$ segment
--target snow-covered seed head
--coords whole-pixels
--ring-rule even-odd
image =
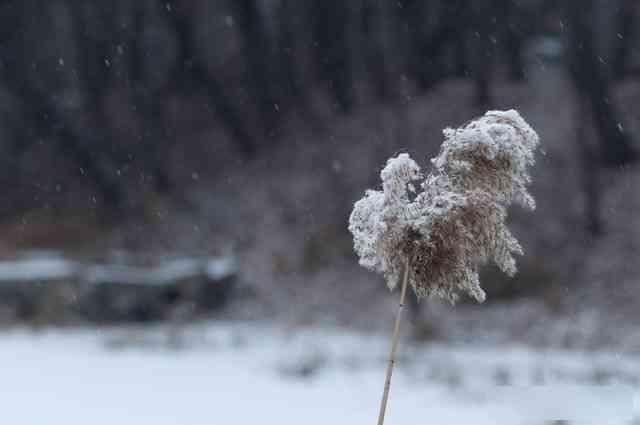
[[[407,153],[403,153],[394,158],[390,158],[380,174],[382,182],[385,199],[387,204],[394,204],[405,203],[409,198],[408,191],[415,192],[415,188],[412,183],[419,179],[421,175],[419,166]]]
[[[354,237],[354,246],[362,266],[383,274],[390,289],[396,287],[407,259],[410,265],[408,279],[418,297],[438,296],[454,303],[463,292],[482,303],[486,297],[480,285],[478,271],[480,266],[492,260],[506,274],[513,275],[516,270],[513,254],[523,254],[520,245],[505,226],[506,208],[514,200],[533,209],[533,200],[526,190],[526,185],[530,180],[528,169],[534,162],[534,151],[539,142],[536,134],[516,111],[491,111],[460,129],[445,131],[445,140],[439,155],[432,160],[434,172],[423,178],[418,164],[405,153],[389,160],[381,173],[382,191],[369,190],[362,199],[356,202],[349,221],[349,229]],[[417,190],[413,184],[417,179],[423,179]],[[414,197],[409,196],[410,191],[416,192]]]
[[[536,133],[522,118],[516,110],[507,111],[489,111],[482,117],[458,129],[444,129],[445,138],[439,155],[431,161],[439,172],[447,174],[455,186],[460,190],[468,190],[477,188],[490,192],[499,200],[508,204],[515,201],[526,207],[534,209],[535,203],[525,186],[531,181],[528,169],[534,164],[534,152],[539,143],[539,139]]]
[[[416,192],[413,182],[421,177],[420,167],[408,154],[404,153],[388,160],[380,175],[382,181],[383,191],[368,190],[363,198],[356,202],[349,221],[349,229],[354,238],[354,247],[360,258],[359,263],[364,267],[384,274],[390,289],[394,289],[401,271],[402,266],[396,258],[390,259],[387,253],[399,253],[403,237],[402,224],[411,215],[409,197],[409,192]]]

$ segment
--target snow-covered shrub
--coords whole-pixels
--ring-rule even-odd
[[[491,260],[502,270],[511,275],[517,271],[513,254],[523,254],[520,245],[505,226],[506,209],[513,201],[533,210],[535,202],[525,188],[530,181],[528,169],[534,162],[534,152],[539,143],[538,135],[515,110],[505,111],[491,111],[461,128],[444,130],[445,140],[437,157],[432,160],[433,171],[425,177],[418,164],[405,153],[389,159],[381,173],[382,191],[368,190],[363,198],[356,202],[349,221],[349,228],[354,238],[354,246],[362,266],[383,274],[390,289],[396,287],[405,264],[409,264],[408,279],[418,297],[437,295],[454,303],[463,291],[481,303],[486,297],[479,283],[478,268]]]

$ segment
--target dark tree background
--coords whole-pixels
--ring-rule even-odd
[[[319,131],[337,117],[354,113],[364,106],[380,102],[401,111],[410,96],[430,96],[436,86],[449,79],[467,79],[473,82],[473,100],[478,112],[491,107],[493,81],[527,82],[525,55],[531,41],[544,36],[565,44],[562,60],[574,84],[579,111],[592,115],[598,143],[584,147],[585,189],[591,207],[589,230],[599,232],[597,168],[631,164],[637,157],[632,135],[626,132],[610,92],[612,84],[635,76],[636,26],[638,8],[633,0],[598,1],[492,0],[479,2],[460,0],[304,0],[110,0],[4,0],[0,2],[0,150],[2,159],[0,217],[11,217],[33,209],[71,210],[93,203],[101,217],[120,218],[140,214],[149,196],[161,196],[185,206],[184,188],[192,174],[187,153],[217,155],[218,139],[202,137],[211,128],[219,129],[233,144],[232,161],[252,161],[282,142],[281,131],[291,116],[300,117],[308,128]]]

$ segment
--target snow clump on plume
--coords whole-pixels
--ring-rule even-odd
[[[383,274],[390,289],[396,288],[406,264],[409,264],[408,279],[418,297],[437,296],[454,303],[463,292],[480,302],[485,300],[485,293],[480,285],[478,271],[480,266],[492,260],[506,274],[512,275],[517,271],[513,254],[522,255],[522,247],[505,225],[506,209],[513,201],[529,209],[535,209],[535,201],[526,188],[531,180],[529,169],[534,163],[534,153],[539,143],[538,135],[515,110],[503,111],[492,111],[460,128],[444,130],[445,139],[439,153],[432,161],[433,171],[425,177],[420,167],[406,152],[388,160],[381,173],[382,190],[368,190],[362,199],[356,202],[349,220],[349,229],[354,238],[354,247],[363,267]]]

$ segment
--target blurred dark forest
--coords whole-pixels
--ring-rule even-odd
[[[179,200],[190,177],[188,158],[175,158],[176,151],[216,154],[216,140],[199,137],[208,127],[219,126],[233,142],[238,161],[254,159],[280,142],[281,127],[291,114],[300,114],[308,125],[320,128],[328,119],[318,107],[316,97],[325,96],[332,114],[348,114],[371,102],[404,105],[410,95],[427,93],[448,77],[473,80],[473,101],[479,112],[492,106],[492,82],[498,74],[517,82],[527,80],[523,49],[532,38],[543,35],[559,37],[567,44],[566,65],[584,106],[593,114],[602,147],[596,152],[587,152],[609,164],[626,164],[636,158],[629,135],[619,130],[616,106],[610,102],[609,85],[633,73],[637,8],[634,0],[596,1],[491,0],[480,2],[457,0],[435,1],[400,0],[314,1],[273,0],[157,1],[13,0],[0,2],[0,59],[2,179],[3,194],[0,213],[4,218],[35,208],[75,208],[86,203],[77,196],[83,188],[103,214],[135,215],[143,198],[151,193]],[[610,17],[609,22],[594,24],[603,15]]]
[[[362,281],[371,277],[356,269],[345,222],[354,199],[376,182],[379,168],[392,153],[406,149],[423,158],[435,155],[443,126],[457,126],[490,108],[518,108],[540,133],[546,154],[541,160],[534,188],[540,207],[534,222],[515,213],[513,219],[528,250],[521,281],[585,281],[606,272],[588,257],[637,253],[631,230],[639,228],[637,220],[616,231],[621,211],[635,218],[635,206],[620,207],[622,200],[633,201],[637,180],[632,171],[638,158],[640,47],[638,2],[631,0],[486,0],[301,0],[4,0],[0,2],[0,226],[3,255],[22,248],[62,247],[74,237],[103,250],[118,247],[145,249],[155,243],[167,250],[201,249],[228,244],[241,254],[246,279],[266,288],[267,282],[301,281],[300,273],[326,272],[315,280],[338,285],[346,273],[327,276],[328,270],[348,270]],[[616,267],[623,280],[635,280],[636,272]],[[599,242],[600,252],[591,248],[605,235],[616,235],[610,244]],[[80,227],[78,222],[92,222],[93,230]],[[306,286],[313,286],[314,279],[305,277]]]

